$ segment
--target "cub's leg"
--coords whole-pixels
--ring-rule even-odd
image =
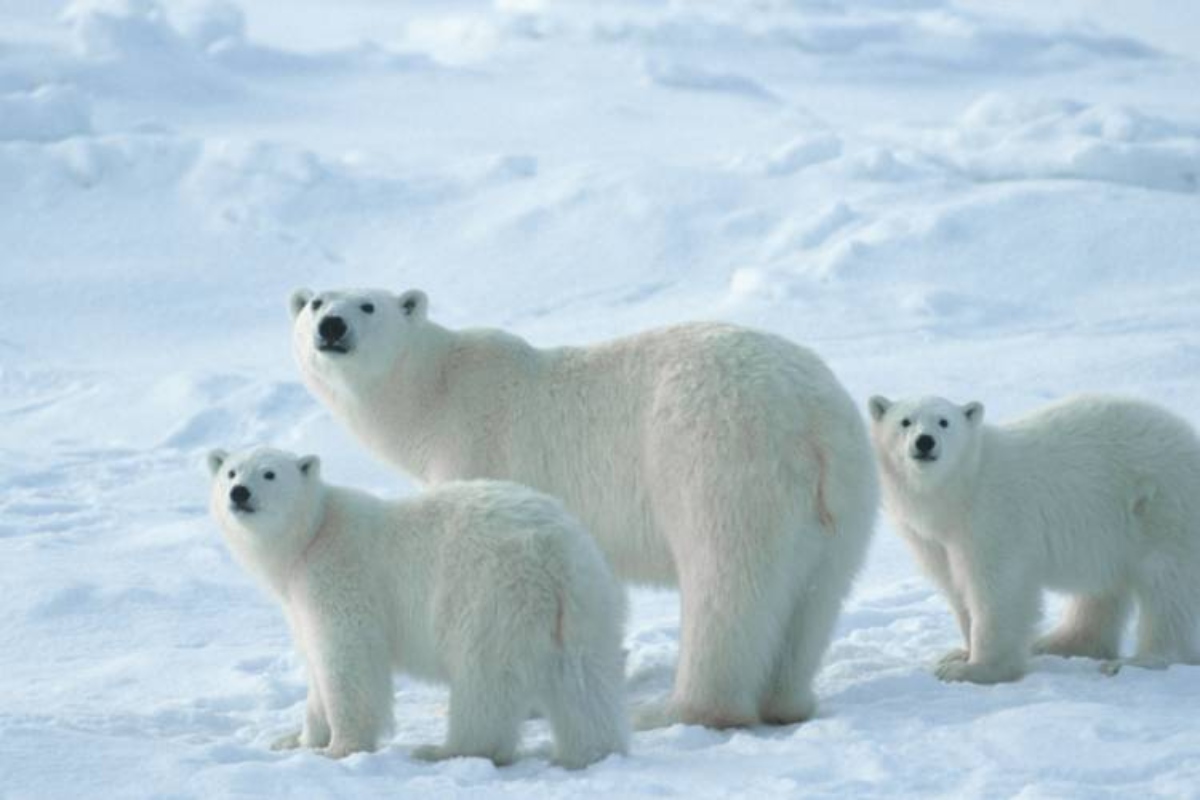
[[[431,761],[460,757],[478,757],[488,759],[500,766],[511,764],[515,759],[521,724],[533,706],[531,693],[518,676],[500,670],[494,665],[475,664],[458,672],[451,682],[447,739],[442,746],[424,745],[412,751],[415,758]]]
[[[555,763],[569,769],[582,768],[613,753],[627,753],[629,743],[629,726],[624,700],[624,659],[616,647],[611,654],[588,651],[561,652],[553,656],[543,684],[542,696],[555,743]]]
[[[1134,657],[1110,662],[1101,668],[1108,674],[1114,674],[1124,665],[1155,669],[1162,669],[1173,663],[1200,664],[1200,572],[1188,558],[1159,553],[1153,556],[1139,569],[1134,589],[1139,605],[1139,615],[1136,651]]]
[[[1035,642],[1033,649],[1034,654],[1045,654],[1066,657],[1082,657],[1098,659],[1114,659],[1118,657],[1122,632],[1130,614],[1132,597],[1128,590],[1122,589],[1103,594],[1077,596],[1072,599],[1063,619],[1055,629]]]
[[[313,657],[318,688],[329,726],[329,742],[322,753],[337,759],[356,752],[374,751],[380,738],[390,728],[392,720],[392,678],[387,646],[383,641],[356,626],[342,626],[345,630],[317,632]]]
[[[968,554],[957,549],[948,552],[954,574],[962,575],[965,598],[971,622],[968,656],[967,660],[944,660],[935,668],[935,674],[944,681],[965,681],[987,684],[1019,680],[1024,674],[1032,633],[1041,611],[1041,591],[1021,559],[1007,557],[998,544],[1003,544],[1005,537],[992,537],[975,552]],[[983,549],[992,544],[994,550]]]

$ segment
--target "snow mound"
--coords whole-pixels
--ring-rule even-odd
[[[1130,108],[1105,104],[1087,104],[1072,100],[1031,100],[993,93],[980,99],[964,112],[955,128],[941,137],[936,144],[952,165],[979,180],[1066,178],[1112,182],[1168,191],[1196,192],[1200,185],[1200,130]]]
[[[754,99],[767,100],[774,100],[775,96],[753,79],[735,73],[714,71],[695,65],[681,62],[651,59],[644,62],[644,70],[649,82],[674,89],[728,93]]]
[[[92,130],[90,105],[86,97],[73,86],[45,85],[28,92],[20,92],[0,95],[0,141],[25,141],[50,142],[88,133]]]

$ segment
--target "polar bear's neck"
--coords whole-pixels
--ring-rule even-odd
[[[286,601],[289,581],[296,565],[319,533],[325,513],[325,491],[323,486],[303,503],[297,505],[280,531],[247,539],[240,537],[236,540],[235,551],[239,558],[267,589],[279,598]]]
[[[540,359],[540,352],[519,338],[497,330],[482,329],[454,331],[426,321],[418,339],[400,353],[387,377],[345,405],[345,420],[366,445],[378,455],[425,482],[438,482],[447,478],[481,477],[490,475],[498,465],[478,463],[483,452],[490,458],[503,449],[496,445],[508,435],[517,399],[524,395],[528,377]]]

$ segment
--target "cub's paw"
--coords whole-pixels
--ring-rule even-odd
[[[1067,658],[1080,657],[1101,660],[1115,660],[1118,654],[1113,647],[1075,635],[1071,635],[1059,633],[1051,633],[1036,640],[1032,648],[1033,655],[1046,655]]]
[[[969,653],[966,649],[960,648],[954,648],[942,655],[936,663],[939,668],[945,665],[969,661]]]
[[[948,661],[939,664],[935,670],[935,675],[940,679],[947,682],[968,682],[980,684],[992,684],[1019,680],[1023,674],[1023,669],[1007,665],[983,664],[974,664],[967,661]]]
[[[1163,658],[1151,656],[1137,656],[1128,658],[1116,658],[1103,661],[1100,666],[1100,670],[1104,675],[1115,676],[1126,666],[1152,670],[1166,670],[1170,665],[1169,660]]]
[[[296,749],[301,746],[301,731],[297,731],[290,733],[278,738],[272,742],[270,746],[273,751],[283,751]]]
[[[317,750],[317,752],[326,757],[333,759],[341,759],[357,753],[372,752],[374,748],[367,746],[344,742],[333,742],[327,747]]]
[[[634,730],[645,731],[668,727],[680,721],[678,712],[671,700],[661,700],[644,703],[638,706],[632,711],[632,723]]]

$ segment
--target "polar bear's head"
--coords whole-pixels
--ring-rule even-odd
[[[872,421],[872,438],[881,466],[890,477],[902,479],[911,486],[933,486],[954,475],[969,469],[978,450],[979,432],[984,415],[983,405],[975,401],[961,406],[942,398],[932,397],[892,401],[880,396],[871,397],[868,405]]]
[[[257,448],[230,454],[223,450],[212,450],[206,458],[211,479],[210,512],[219,525],[231,549],[244,566],[272,583],[284,567],[304,549],[319,525],[323,506],[324,488],[319,475],[319,459],[315,456],[298,457],[292,454],[268,448]]]
[[[398,295],[382,290],[347,289],[316,293],[301,288],[291,295],[289,303],[293,324],[293,351],[303,373],[334,386],[346,383],[356,385],[376,379],[389,373],[397,357],[419,331],[426,318],[428,299],[421,290],[411,290]]]

